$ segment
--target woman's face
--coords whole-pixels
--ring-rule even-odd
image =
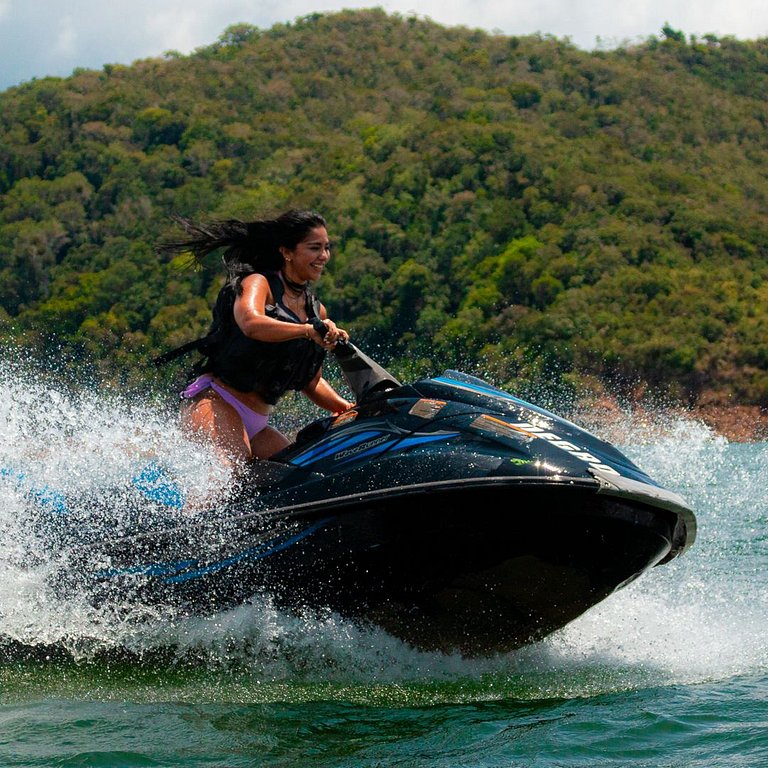
[[[299,283],[317,280],[322,274],[324,268],[330,258],[330,243],[326,228],[321,226],[310,230],[306,237],[292,249],[281,247],[281,251],[285,262],[284,273],[289,280]]]

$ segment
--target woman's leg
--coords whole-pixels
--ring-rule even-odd
[[[182,426],[197,436],[203,436],[211,441],[227,465],[235,462],[248,462],[252,457],[251,444],[247,437],[240,415],[213,390],[209,389],[182,405]]]
[[[270,426],[267,426],[254,436],[250,442],[250,447],[253,458],[258,459],[267,459],[290,444],[290,441],[278,430]]]
[[[264,427],[249,440],[240,414],[215,391],[210,388],[187,402],[182,408],[182,423],[185,428],[212,441],[228,464],[233,461],[246,462],[252,459],[267,459],[289,445],[290,441],[278,430],[270,426]]]

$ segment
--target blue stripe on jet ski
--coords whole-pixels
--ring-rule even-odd
[[[201,577],[216,572],[246,559],[257,560],[284,550],[315,532],[334,519],[330,517],[319,521],[301,532],[277,544],[269,546],[278,539],[268,543],[268,549],[256,547],[243,551],[237,555],[199,569],[183,573],[164,579],[165,583],[180,583]]]
[[[365,441],[384,434],[379,430],[367,430],[350,436],[333,439],[319,446],[312,448],[292,459],[290,463],[300,466],[316,461]]]
[[[442,433],[433,435],[405,438],[402,439],[398,438],[376,445],[367,450],[343,460],[338,463],[346,463],[353,460],[357,460],[362,458],[380,454],[392,449],[392,452],[398,452],[419,445],[449,439],[457,436],[461,433],[454,432],[452,433]]]
[[[422,436],[417,436],[403,439],[398,446],[398,450],[413,447],[413,446],[437,441],[450,439],[459,436],[461,432],[453,432]]]
[[[171,508],[182,509],[186,503],[185,494],[177,484],[169,477],[167,472],[160,464],[153,460],[138,473],[131,478],[131,482],[136,489],[149,500]]]
[[[169,576],[163,581],[173,583],[177,583],[193,579],[208,573],[212,573],[246,558],[259,559],[287,548],[314,532],[334,518],[328,517],[314,524],[300,533],[278,544],[279,538],[271,540],[267,545],[267,549],[254,547],[244,551],[235,556],[193,571],[186,570],[198,564],[198,560],[185,560],[174,563],[160,563],[123,569],[111,569],[94,573],[95,578],[112,578],[120,576],[140,575],[157,576]]]
[[[41,487],[30,486],[25,490],[26,495],[39,504],[42,509],[47,512],[51,512],[58,515],[65,515],[70,512],[64,494],[60,491],[45,485]],[[26,473],[7,467],[0,467],[0,477],[7,478],[15,480],[17,489],[22,490],[24,485],[29,483]]]

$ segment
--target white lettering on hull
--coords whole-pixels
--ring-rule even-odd
[[[583,461],[593,468],[605,473],[616,476],[620,476],[620,473],[610,466],[601,462],[599,458],[570,442],[563,439],[554,433],[545,431],[545,430],[527,422],[509,424],[509,426],[517,431],[532,437],[546,440],[555,446],[569,453],[578,459]]]

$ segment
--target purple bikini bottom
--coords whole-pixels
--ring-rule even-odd
[[[253,439],[255,435],[264,429],[268,423],[268,416],[256,412],[246,406],[230,392],[216,382],[211,374],[204,374],[196,379],[182,391],[181,397],[185,399],[191,399],[207,389],[211,389],[221,396],[221,398],[233,407],[241,418],[249,440]]]

